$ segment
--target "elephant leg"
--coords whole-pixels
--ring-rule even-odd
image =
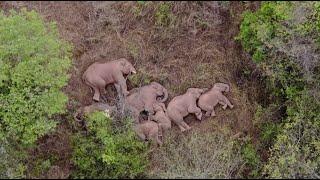
[[[93,87],[94,91],[94,93],[93,100],[99,102],[100,100],[100,93],[99,88],[95,87]]]
[[[216,116],[214,109],[213,111],[212,109],[211,116],[212,117]]]
[[[162,145],[162,143],[160,139],[159,138],[159,130],[160,130],[157,125],[156,127],[154,127],[150,133],[150,139],[152,139],[152,141],[153,141],[159,145]]]
[[[202,118],[202,112],[199,112],[195,113],[195,114],[198,120],[201,120]]]
[[[181,123],[183,127],[187,130],[190,130],[192,128],[190,126],[183,121]]]
[[[190,113],[195,113],[193,114],[200,113],[201,113],[201,109],[199,108],[195,105],[191,106],[189,106],[188,109],[189,114]]]
[[[185,129],[181,122],[183,122],[183,119],[178,119],[180,120],[176,120],[174,121],[178,126],[181,132],[183,132],[187,129]]]
[[[97,101],[99,101],[100,100],[101,92],[104,93],[105,93],[105,88],[106,84],[104,80],[102,79],[96,79],[95,84],[94,88],[93,86],[95,93],[93,99]]]
[[[207,112],[206,110],[205,116],[207,116],[207,117],[211,116],[212,111],[208,110]]]
[[[147,139],[145,134],[141,133],[139,133],[137,134],[139,138],[143,141],[148,141],[148,139]]]
[[[134,109],[130,110],[132,111],[132,117],[134,121],[134,123],[137,123],[135,124],[139,123],[139,114],[140,114],[138,110]]]
[[[227,104],[224,106],[229,106],[232,110],[233,106],[228,99],[224,96],[223,95],[224,100],[224,104],[225,103]]]
[[[182,125],[178,125],[178,127],[179,127],[181,132],[187,131],[186,130]]]
[[[141,129],[141,126],[137,125],[139,126],[134,127],[134,130],[138,136],[142,141],[146,141],[147,139],[146,135],[145,135]]]
[[[201,108],[202,110],[206,111],[205,116],[209,117],[211,114],[213,107],[209,105],[203,104],[202,103]]]

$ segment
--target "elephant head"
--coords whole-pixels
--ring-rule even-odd
[[[230,90],[230,86],[228,84],[222,83],[215,83],[213,87],[215,89],[222,92],[229,92]]]
[[[188,88],[187,91],[187,93],[191,94],[193,96],[197,99],[201,96],[201,93],[202,95],[205,91],[205,89],[195,88]]]
[[[132,74],[130,73],[136,74],[136,70],[133,66],[127,59],[123,58],[122,58],[120,59],[119,60],[120,65],[121,69],[120,67],[122,73],[127,75],[128,74]]]
[[[153,82],[150,84],[151,86],[155,91],[158,97],[159,96],[163,96],[163,98],[159,100],[158,99],[157,97],[158,102],[162,103],[166,101],[168,98],[168,93],[167,89],[166,89],[160,84],[156,82]]]

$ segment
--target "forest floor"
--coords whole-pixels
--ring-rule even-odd
[[[38,142],[39,146],[32,151],[33,159],[50,154],[55,154],[57,159],[55,166],[45,177],[68,177],[72,169],[71,157],[72,153],[70,137],[73,131],[72,125],[72,115],[79,107],[93,103],[92,96],[88,87],[82,82],[81,77],[83,73],[90,64],[97,61],[108,61],[123,57],[127,58],[137,69],[138,75],[134,78],[128,80],[128,88],[138,87],[146,84],[151,81],[157,81],[167,88],[169,93],[168,103],[174,96],[182,94],[190,87],[210,87],[217,82],[230,83],[231,91],[226,95],[234,105],[233,109],[224,110],[220,107],[216,108],[216,117],[198,121],[191,115],[186,118],[186,122],[193,127],[192,131],[206,132],[218,130],[224,127],[229,127],[233,134],[240,132],[256,137],[258,130],[253,127],[254,115],[257,102],[263,101],[262,86],[259,73],[249,58],[243,51],[241,45],[233,39],[239,31],[239,26],[241,19],[241,13],[245,10],[255,10],[260,3],[242,2],[175,2],[171,4],[170,11],[158,11],[158,3],[150,2],[143,4],[135,2],[40,2],[1,2],[0,8],[4,10],[26,8],[40,13],[46,21],[56,21],[61,37],[73,45],[73,65],[70,71],[70,81],[63,91],[69,96],[68,113],[64,116],[59,117],[61,122],[56,131],[42,138]],[[115,88],[110,85],[107,89],[108,95],[111,99],[116,97]],[[178,128],[174,125],[173,130],[179,134]],[[111,104],[116,102],[109,100]]]

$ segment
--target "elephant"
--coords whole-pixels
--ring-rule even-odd
[[[166,111],[167,111],[164,103],[154,103],[153,106],[154,112],[155,110],[155,115],[151,115],[149,120],[150,120],[154,121],[158,123],[162,133],[164,134],[166,132],[171,128],[171,121],[168,117],[166,113]]]
[[[224,111],[227,107],[228,105],[232,110],[233,106],[230,102],[222,93],[223,92],[229,92],[230,90],[230,89],[229,85],[222,83],[216,83],[209,91],[201,95],[198,101],[198,105],[202,110],[206,111],[206,116],[212,116],[212,117],[216,116],[214,109],[214,107],[218,104],[224,105],[223,106]]]
[[[186,93],[182,95],[174,97],[169,103],[167,109],[167,114],[170,119],[177,124],[181,131],[182,132],[183,132],[192,128],[184,122],[183,119],[185,117],[190,113],[194,113],[199,121],[200,119],[201,121],[202,115],[201,109],[197,106],[197,100],[206,89],[194,88],[188,88]]]
[[[127,106],[131,107],[131,110],[133,110],[133,115],[134,119],[138,119],[140,112],[144,111],[144,110],[148,112],[149,116],[150,115],[154,114],[153,108],[153,104],[157,102],[161,103],[165,102],[168,98],[168,92],[166,88],[165,88],[160,84],[156,82],[152,82],[148,85],[146,85],[136,89],[130,94],[126,97],[125,102]],[[162,95],[163,97],[164,98],[160,99],[159,99]]]
[[[82,107],[79,108],[74,115],[74,119],[79,122],[81,122],[83,117],[93,112],[98,111],[102,111],[110,115],[116,112],[117,109],[116,106],[111,106],[107,104],[103,103],[95,103],[90,105]]]
[[[100,101],[101,92],[103,94],[107,93],[106,92],[105,87],[109,84],[114,84],[116,88],[119,98],[122,94],[125,98],[129,93],[127,89],[126,80],[124,76],[132,73],[135,74],[136,70],[133,66],[128,60],[124,58],[120,58],[120,59],[110,61],[105,63],[101,63],[97,62],[90,65],[84,73],[82,77],[83,81],[89,86],[92,91],[93,88],[94,92],[93,101]]]
[[[79,122],[82,127],[83,127],[87,134],[87,130],[86,121],[84,121],[84,117],[96,111],[101,111],[105,112],[106,116],[114,115],[117,110],[116,106],[111,106],[107,104],[103,103],[95,103],[90,105],[82,107],[81,107],[75,112],[74,117],[73,115],[75,121]]]
[[[159,129],[159,124],[153,121],[147,121],[142,123],[136,124],[133,127],[134,131],[135,131],[140,139],[144,141],[152,140],[153,141],[159,145],[161,146],[162,144],[162,140],[161,142],[160,137],[162,137],[162,133],[160,127]]]

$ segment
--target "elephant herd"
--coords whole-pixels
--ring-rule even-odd
[[[215,83],[211,89],[203,88],[188,88],[186,93],[175,97],[170,101],[166,107],[164,103],[168,98],[168,93],[167,89],[157,82],[151,82],[150,84],[137,88],[132,89],[129,93],[127,89],[125,75],[129,75],[136,72],[135,68],[129,61],[123,58],[103,63],[94,63],[87,68],[82,77],[85,84],[89,86],[93,94],[93,99],[96,103],[79,109],[74,116],[77,121],[79,121],[79,114],[82,113],[82,115],[95,111],[104,111],[109,113],[116,112],[117,108],[104,103],[99,103],[100,99],[105,100],[106,91],[105,89],[107,84],[114,84],[118,94],[119,98],[123,100],[124,107],[129,109],[134,120],[134,124],[133,128],[139,138],[145,141],[151,140],[161,145],[164,134],[171,128],[171,122],[174,122],[179,128],[183,132],[192,128],[188,124],[184,122],[184,118],[189,114],[195,114],[198,120],[202,120],[202,110],[206,112],[204,116],[215,116],[214,107],[218,104],[222,105],[225,110],[228,106],[233,109],[233,106],[227,98],[223,94],[223,92],[229,92],[230,88],[229,85],[222,83]],[[140,123],[139,117],[142,111],[148,112],[148,120],[142,121]]]

